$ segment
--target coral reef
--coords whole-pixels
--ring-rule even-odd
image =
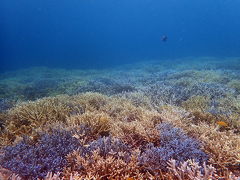
[[[8,117],[5,124],[5,128],[6,132],[5,133],[8,137],[10,133],[11,134],[9,140],[11,141],[13,140],[18,136],[25,134],[25,135],[30,134],[36,129],[45,125],[49,123],[58,122],[65,122],[66,120],[67,115],[70,113],[70,109],[56,98],[43,98],[45,99],[40,99],[36,101],[28,102],[19,104],[9,110],[8,115]]]
[[[158,147],[153,146],[153,144],[149,144],[146,150],[141,154],[140,159],[140,163],[143,165],[149,167],[147,168],[152,170],[151,171],[155,172],[160,170],[167,171],[168,166],[167,162],[171,159],[172,159],[176,160],[176,164],[179,165],[180,163],[185,161],[189,159],[193,159],[201,164],[208,161],[208,155],[201,150],[201,147],[199,142],[198,141],[191,138],[186,135],[178,128],[174,128],[171,124],[167,123],[163,123],[158,126],[158,130],[160,131],[160,146]]]
[[[190,98],[196,96],[205,96],[211,100],[211,103],[214,103],[217,99],[226,97],[231,94],[235,94],[235,93],[234,89],[229,88],[223,85],[215,83],[195,83],[194,85],[190,86],[182,86],[169,84],[169,83],[162,82],[160,83],[154,84],[145,90],[145,94],[150,97],[152,102],[157,106],[160,106],[165,104],[169,104],[179,106],[185,101],[186,101]]]
[[[65,170],[65,177],[68,178],[74,177],[74,179],[143,179],[154,177],[150,174],[145,174],[141,172],[141,167],[138,166],[137,153],[137,152],[134,153],[130,156],[129,157],[127,162],[122,158],[120,157],[125,156],[125,153],[123,152],[117,154],[113,154],[109,153],[104,157],[100,155],[99,151],[94,151],[91,155],[84,158],[81,156],[76,152],[75,152],[68,156],[68,158],[71,163],[72,159],[74,159],[75,160],[74,165],[75,165],[73,169],[69,172],[69,168]],[[117,155],[118,157],[115,156]]]
[[[176,160],[173,159],[168,162],[169,167],[168,168],[174,175],[178,180],[190,179],[195,180],[200,179],[198,180],[211,179],[212,179],[217,177],[213,177],[216,170],[213,166],[209,165],[203,164],[203,170],[202,168],[199,164],[193,160],[190,160],[180,163],[180,165],[177,165]]]
[[[228,83],[228,86],[234,89],[239,93],[240,93],[240,81],[239,80],[235,80],[235,79],[231,81]]]
[[[87,112],[80,115],[78,115],[70,116],[67,120],[69,125],[80,126],[84,125],[85,126],[89,128],[90,128],[91,134],[96,136],[97,137],[103,135],[108,135],[110,130],[110,117],[105,113],[101,113],[97,114],[92,112]]]
[[[138,179],[177,179],[181,180],[218,179],[236,180],[240,178],[240,94],[239,86],[240,78],[239,58],[218,59],[209,57],[201,57],[197,58],[184,58],[173,60],[173,66],[167,61],[151,61],[138,63],[107,70],[69,70],[41,68],[34,68],[4,73],[0,73],[0,179],[24,180],[29,179],[62,180],[67,179],[125,179],[129,180]]]
[[[99,78],[101,79],[96,79],[88,82],[85,86],[82,86],[77,89],[75,93],[78,94],[78,93],[91,92],[96,92],[108,95],[112,95],[117,94],[124,92],[130,92],[135,91],[135,88],[130,84],[121,84],[113,80],[105,78]]]
[[[38,142],[32,142],[32,140],[26,138],[15,146],[8,146],[4,148],[4,152],[0,159],[0,163],[3,167],[8,169],[26,179],[31,179],[44,178],[49,171],[55,173],[61,171],[67,162],[65,156],[70,152],[77,149],[82,147],[79,142],[76,138],[72,137],[71,133],[67,132],[56,131],[51,134],[45,134],[40,137],[36,140],[34,140]]]
[[[11,101],[6,99],[0,98],[0,113],[2,113],[6,111],[14,106],[14,102]]]
[[[35,81],[30,85],[32,86],[28,86],[23,89],[21,94],[28,100],[37,100],[35,99],[46,97],[50,95],[52,91],[56,91],[56,90],[58,87],[59,82],[53,79],[42,79]]]

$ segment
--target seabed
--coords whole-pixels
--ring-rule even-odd
[[[118,180],[156,179],[203,180],[213,179],[240,180],[240,57],[225,58],[205,57],[187,57],[173,60],[169,59],[161,61],[151,60],[100,70],[89,69],[85,70],[81,69],[70,70],[64,69],[52,69],[44,67],[37,67],[8,72],[0,73],[0,180],[10,179],[14,180],[37,179],[55,180],[110,179]]]

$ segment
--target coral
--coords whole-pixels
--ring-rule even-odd
[[[86,126],[91,129],[90,130],[92,135],[97,137],[103,135],[108,135],[110,130],[110,117],[105,113],[86,112],[85,113],[77,115],[74,115],[67,118],[67,124],[68,124],[72,126],[82,126],[82,125]]]
[[[209,97],[211,100],[218,99],[225,97],[226,97],[230,94],[234,94],[235,92],[235,90],[227,87],[226,85],[215,83],[197,83],[191,88],[190,93],[192,97],[193,95],[200,96],[209,96]]]
[[[240,96],[235,97],[231,96],[230,96],[223,98],[219,99],[218,103],[219,103],[218,107],[220,112],[224,114],[229,114],[227,115],[234,113],[235,113],[239,114],[240,112]]]
[[[194,96],[190,98],[186,101],[182,102],[182,104],[183,108],[184,108],[189,111],[197,111],[204,112],[208,110],[210,105],[210,99],[208,97],[202,96]]]
[[[10,179],[13,173],[11,171],[4,168],[0,166],[0,178],[1,180],[5,180]]]
[[[147,110],[153,110],[154,108],[151,102],[149,97],[144,94],[145,93],[138,91],[140,92],[128,92],[122,93],[118,95],[114,96],[115,97],[119,98],[120,99],[125,99],[125,101],[127,101],[131,102],[132,105],[136,107],[141,107]]]
[[[184,162],[177,166],[176,164],[176,160],[172,159],[168,162],[168,169],[170,170],[169,174],[171,174],[174,179],[183,180],[200,180],[219,179],[238,180],[240,177],[238,176],[236,176],[232,173],[227,173],[223,176],[218,175],[217,172],[216,168],[211,165],[206,165],[206,163],[203,163],[203,166],[200,166],[199,163],[198,163],[193,160],[189,160]]]
[[[124,160],[127,161],[128,157],[130,154],[130,148],[120,140],[116,138],[108,137],[102,137],[104,138],[100,138],[94,141],[89,144],[88,151],[92,152],[96,150],[99,150],[99,152],[98,152],[100,156],[105,158],[106,156],[110,154],[115,157],[118,157],[120,152],[124,152],[126,154],[123,157]]]
[[[0,98],[4,98],[8,97],[8,89],[5,84],[0,83]]]
[[[177,127],[183,128],[185,130],[184,128],[190,126],[194,123],[193,119],[195,118],[191,115],[191,113],[182,108],[176,106],[172,106],[166,105],[167,106],[162,106],[159,108],[160,116],[161,117],[163,122],[167,122],[172,124]]]
[[[88,92],[88,93],[81,94],[73,96],[66,96],[62,98],[61,97],[61,101],[65,103],[71,110],[71,115],[81,114],[88,111],[92,112],[97,111],[101,111],[106,105],[109,101],[110,100],[109,97],[101,94],[97,93]]]
[[[178,79],[181,82],[188,82],[187,86],[191,86],[195,84],[195,82],[208,83],[218,83],[225,84],[229,81],[229,77],[224,71],[220,70],[187,70],[183,71],[180,71],[175,73],[168,77],[171,81],[172,79],[174,83],[179,83]]]
[[[57,98],[44,98],[39,100],[22,103],[13,108],[9,111],[9,116],[11,116],[6,123],[6,128],[8,132],[13,134],[15,136],[25,134],[31,134],[32,131],[37,128],[42,127],[48,123],[59,122],[65,122],[66,118],[69,114],[70,113],[70,109],[65,105]]]
[[[5,112],[9,109],[13,107],[14,103],[6,99],[0,98],[0,113]]]
[[[210,113],[206,112],[196,111],[194,111],[190,114],[193,115],[193,123],[196,124],[203,122],[205,122],[209,124],[211,123],[212,124],[216,123],[218,121],[224,121],[224,119],[219,116],[214,115]]]
[[[239,165],[240,157],[240,140],[239,135],[237,135],[230,131],[219,131],[216,127],[216,126],[203,123],[201,123],[201,124],[190,127],[192,128],[187,128],[189,132],[194,134],[199,137],[199,138],[204,144],[204,150],[210,154],[210,162],[220,167],[227,167],[231,169],[235,169]]]
[[[3,130],[6,122],[8,118],[8,115],[4,113],[0,113],[0,135],[2,132],[1,131]]]
[[[35,81],[30,85],[24,88],[21,93],[27,101],[28,100],[36,100],[36,99],[49,96],[52,91],[56,91],[58,87],[58,83],[57,80],[52,79],[48,79],[44,78],[46,79],[40,79]]]
[[[158,134],[155,128],[155,125],[162,121],[162,120],[157,112],[153,110],[153,111],[148,110],[140,107],[135,106],[130,102],[124,99],[120,99],[116,98],[118,99],[112,99],[112,101],[107,104],[103,111],[106,111],[110,116],[112,120],[111,125],[110,133],[115,136],[121,139],[128,144],[132,146],[138,147],[148,143],[148,142],[152,142],[154,143],[156,142],[158,138]]]
[[[107,113],[113,120],[114,118],[114,122],[124,122],[143,121],[144,119],[149,120],[153,117],[156,116],[157,116],[158,113],[154,110],[147,110],[143,108],[140,106],[136,106],[129,100],[122,98],[117,97],[115,98],[116,97],[109,99],[108,103],[102,108],[102,111]]]
[[[220,131],[218,124],[211,124],[204,122],[199,121],[198,123],[194,124],[194,118],[188,113],[178,108],[170,107],[162,110],[161,115],[163,121],[169,122],[177,126],[182,128],[188,134],[199,139],[202,143],[204,147],[204,151],[209,154],[210,162],[216,165],[219,167],[223,167],[235,169],[237,163],[239,163],[240,159],[239,153],[240,141],[239,135],[231,131]]]
[[[15,171],[11,172],[11,168],[0,167],[0,176],[18,179],[27,179],[21,174],[13,174],[29,162],[36,161],[37,154],[35,150],[41,147],[50,147],[50,140],[45,140],[49,143],[44,145],[41,138],[52,135],[56,139],[55,132],[64,132],[68,131],[70,139],[80,144],[77,149],[72,145],[74,151],[57,156],[66,164],[56,163],[56,167],[53,160],[48,164],[56,168],[47,167],[42,174],[37,172],[41,177],[49,180],[74,179],[163,179],[236,179],[239,173],[240,151],[240,142],[239,138],[240,130],[239,67],[239,58],[230,58],[218,59],[209,57],[192,58],[180,58],[169,64],[169,61],[144,62],[120,67],[115,70],[102,71],[90,70],[62,70],[43,68],[35,68],[0,74],[0,123],[1,128],[0,137],[1,151],[9,147],[12,161],[18,161],[18,165],[14,163]],[[25,157],[23,153],[27,155],[31,150],[33,160],[20,159],[14,158],[17,147],[22,151],[19,156]],[[43,157],[38,157],[40,166],[44,165]],[[36,166],[29,166],[27,173]],[[36,101],[21,102],[30,99]],[[22,138],[29,134],[29,138]],[[45,96],[55,97],[41,98]],[[18,104],[14,105],[16,99]],[[2,154],[2,159],[6,156]],[[208,164],[203,163],[208,160]]]
[[[151,144],[148,145],[147,149],[143,152],[139,158],[142,165],[146,166],[154,172],[156,172],[159,170],[167,171],[167,162],[171,159],[175,159],[177,163],[178,164],[185,161],[189,159],[195,159],[197,163],[198,162],[202,164],[204,162],[208,160],[208,155],[201,150],[201,146],[199,142],[196,140],[187,136],[188,135],[184,134],[182,130],[178,128],[174,128],[171,124],[165,123],[163,123],[158,126],[158,128],[160,132],[160,146],[156,147]]]
[[[46,178],[45,176],[44,180],[62,180],[64,179],[60,177],[60,173],[52,174],[54,173],[50,172],[48,174],[47,172]]]
[[[229,82],[228,85],[230,87],[234,89],[239,93],[240,93],[240,80],[233,80]]]
[[[239,117],[235,117],[232,115],[228,116],[224,115],[213,115],[210,113],[193,112],[194,118],[194,123],[200,123],[200,124],[205,122],[209,124],[212,124],[218,127],[215,128],[218,128],[219,126],[219,131],[232,131],[236,133],[237,135],[239,132],[240,128],[239,124],[237,124]],[[237,118],[236,120],[235,122],[235,118]]]
[[[154,127],[155,123],[157,123],[161,121],[162,120],[158,117],[156,116],[151,119],[145,119],[141,121],[123,122],[117,122],[112,125],[111,132],[114,136],[116,136],[132,147],[134,148],[138,148],[143,147],[150,142],[155,143],[153,144],[158,144],[159,134],[156,128]]]
[[[124,156],[124,153],[119,153],[119,157],[115,157],[113,155],[109,154],[107,156],[103,157],[100,155],[99,151],[94,151],[92,155],[85,158],[84,158],[80,156],[75,152],[68,156],[68,159],[75,159],[75,168],[71,171],[72,173],[66,173],[65,172],[65,176],[69,178],[72,174],[73,172],[74,176],[74,179],[98,179],[102,180],[107,179],[141,179],[152,178],[154,177],[150,174],[145,174],[141,173],[141,167],[138,166],[137,153],[132,153],[134,154],[129,157],[129,161],[127,162],[120,158],[122,156]],[[64,171],[68,172],[68,168]],[[77,167],[81,167],[80,169],[76,168]]]
[[[144,94],[145,92],[146,96],[150,97],[152,104],[153,104],[158,107],[162,105],[167,104],[177,105],[184,101],[185,101],[189,98],[189,94],[187,90],[180,86],[172,85],[162,82],[161,83],[150,86],[145,91],[144,89]]]
[[[198,163],[193,160],[189,160],[181,163],[177,166],[176,160],[172,159],[168,162],[168,168],[173,175],[179,180],[187,180],[185,179],[192,180],[206,180],[215,178],[217,177],[214,177],[216,170],[212,165],[206,165],[206,163],[203,163],[203,169]]]
[[[229,128],[230,128],[236,131],[240,131],[240,115],[239,117],[240,111],[240,98],[239,96],[235,97],[229,96],[228,97],[220,99],[219,98],[218,105],[218,111],[221,113],[219,113],[222,118],[221,121],[224,121],[229,124]]]
[[[37,142],[33,142],[26,138],[15,146],[8,146],[4,148],[4,153],[5,154],[1,155],[0,162],[1,166],[8,169],[26,179],[31,179],[44,178],[49,171],[54,173],[62,171],[63,167],[65,166],[67,162],[65,156],[69,153],[78,148],[83,148],[79,142],[78,139],[74,138],[70,132],[62,131],[55,131],[51,134],[45,134],[40,137]]]
[[[135,88],[131,86],[133,85],[127,84],[122,84],[118,83],[115,81],[111,79],[104,78],[100,78],[88,82],[85,86],[80,87],[76,90],[76,94],[80,93],[89,92],[96,92],[108,95],[119,94],[117,93],[127,92],[131,92],[135,90]]]
[[[226,97],[230,94],[234,94],[235,93],[234,89],[229,88],[226,86],[221,84],[215,83],[196,83],[190,87],[186,87],[177,85],[173,85],[169,83],[163,82],[156,84],[150,86],[144,90],[145,95],[149,97],[150,97],[152,103],[156,105],[156,106],[160,106],[165,104],[178,105],[178,106],[185,101],[194,96],[205,96],[207,97],[212,101],[225,97]]]
[[[225,126],[225,130],[233,129],[237,132],[240,128],[239,122],[240,122],[239,116],[240,110],[240,104],[237,98],[229,96],[224,98],[218,99],[217,101],[211,102],[209,98],[207,97],[199,96],[195,96],[182,103],[182,107],[189,111],[190,111],[193,116],[193,123],[205,122],[214,124],[218,124],[218,122],[224,122],[228,124],[229,125]]]
[[[129,147],[120,140],[116,138],[108,137],[103,137],[90,143],[86,148],[85,154],[79,149],[75,151],[67,156],[68,161],[68,165],[64,172],[65,176],[70,176],[71,173],[76,172],[82,177],[92,176],[98,179],[111,179],[115,178],[119,179],[124,178],[128,176],[135,176],[140,175],[139,171],[137,167],[137,153],[133,153]]]

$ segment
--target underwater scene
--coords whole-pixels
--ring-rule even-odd
[[[59,0],[38,1],[24,0],[2,0],[0,4],[0,174],[0,180],[240,180],[240,10],[240,1],[234,0],[202,1],[182,0],[73,0],[69,1]]]

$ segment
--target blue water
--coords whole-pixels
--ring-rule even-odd
[[[0,5],[0,71],[23,68],[34,66],[42,66],[66,68],[97,68],[113,66],[126,63],[152,59],[164,59],[179,58],[187,56],[214,56],[219,57],[240,56],[240,0],[200,0],[198,1],[188,0],[75,0],[1,0]],[[161,36],[165,34],[169,37],[168,42],[161,42]]]

